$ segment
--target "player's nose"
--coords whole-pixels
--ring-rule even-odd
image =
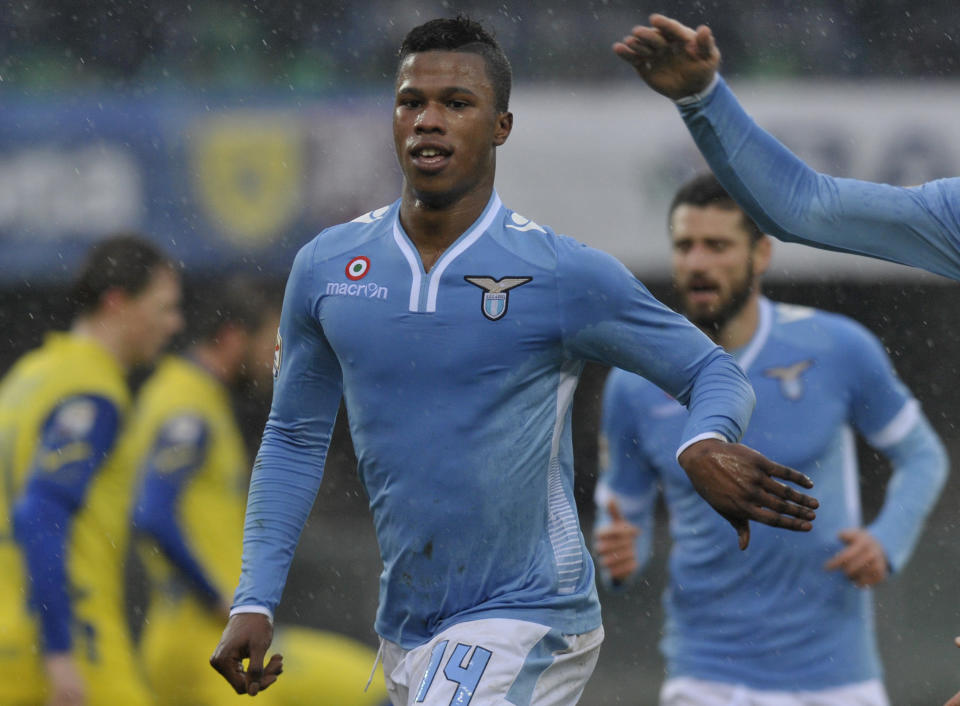
[[[431,101],[427,101],[417,116],[415,122],[415,130],[419,133],[425,133],[432,132],[443,133],[445,130],[445,122],[442,109],[437,103]]]

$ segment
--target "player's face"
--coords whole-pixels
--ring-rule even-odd
[[[713,206],[699,207],[684,204],[675,209],[670,220],[672,244],[673,279],[684,315],[694,323],[705,328],[719,329],[742,309],[755,289],[757,277],[766,267],[769,255],[768,243],[763,239],[753,245],[743,223],[743,213],[738,209],[724,209]]]
[[[124,316],[127,342],[129,349],[130,363],[148,363],[154,360],[168,343],[171,337],[183,327],[183,319],[180,306],[181,300],[181,286],[179,277],[173,269],[163,266],[155,270],[148,285],[138,294],[126,300]]]
[[[469,192],[492,185],[495,168],[495,148],[505,142],[512,127],[512,114],[496,112],[492,84],[487,75],[485,61],[477,54],[448,51],[429,51],[412,54],[405,58],[398,73],[393,124],[395,147],[407,189],[417,198],[429,206],[440,208],[453,204]]]

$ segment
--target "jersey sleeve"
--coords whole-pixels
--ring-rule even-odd
[[[558,244],[559,303],[565,349],[571,357],[592,360],[641,375],[687,406],[690,413],[683,432],[681,449],[695,439],[717,435],[729,441],[739,441],[745,430],[755,402],[754,392],[743,372],[732,357],[712,342],[690,322],[655,299],[625,267],[611,256],[563,237]]]
[[[719,76],[715,86],[705,97],[680,105],[681,114],[700,151],[724,187],[764,231],[781,239],[839,251],[861,254],[918,267],[955,279],[960,279],[960,178],[943,179],[908,188],[833,177],[815,172],[751,119]]]
[[[219,592],[190,547],[182,527],[179,506],[182,493],[206,460],[209,442],[209,427],[203,419],[191,414],[181,414],[168,419],[159,429],[149,454],[142,467],[143,479],[135,509],[133,521],[136,530],[149,536],[173,565],[190,583],[205,602],[214,603],[220,599]]]
[[[262,612],[272,617],[281,596],[296,546],[320,485],[326,456],[342,393],[342,375],[339,363],[325,336],[317,316],[317,289],[313,275],[315,241],[300,250],[293,264],[284,296],[274,367],[275,378],[272,405],[252,474],[245,519],[241,576],[234,598],[234,612]]]
[[[77,395],[61,402],[46,419],[24,491],[13,507],[13,520],[15,537],[23,552],[30,583],[30,606],[38,614],[46,652],[68,651],[72,644],[70,628],[72,618],[66,569],[67,540],[73,516],[82,506],[90,484],[114,445],[119,430],[120,412],[114,401],[97,395]]]
[[[640,438],[642,421],[634,375],[614,368],[609,374],[604,387],[600,428],[600,473],[594,495],[596,510],[595,531],[611,523],[608,504],[615,501],[624,518],[640,530],[635,542],[635,550],[639,571],[647,562],[651,554],[655,504],[658,491],[658,476],[646,456]],[[601,578],[606,585],[611,583],[608,573],[601,569]]]
[[[845,359],[850,361],[849,377],[855,385],[851,400],[851,416],[855,425],[873,447],[882,452],[891,463],[892,472],[886,491],[884,504],[869,530],[884,548],[891,570],[898,571],[906,564],[920,535],[925,520],[939,496],[947,475],[947,459],[943,444],[926,419],[917,401],[898,377],[880,342],[871,334],[858,325],[852,325],[850,338],[845,346]]]

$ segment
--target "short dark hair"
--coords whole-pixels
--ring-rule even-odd
[[[459,15],[453,18],[440,18],[431,20],[410,30],[402,42],[399,52],[398,70],[407,56],[414,53],[430,51],[452,51],[478,54],[484,59],[488,76],[493,86],[496,112],[507,112],[512,84],[512,71],[509,61],[495,38],[479,23],[463,15]]]
[[[97,310],[105,293],[113,289],[120,289],[129,296],[136,296],[146,289],[158,268],[164,267],[173,268],[173,263],[160,249],[137,233],[122,233],[101,240],[89,251],[79,274],[75,280],[71,293],[71,300],[77,316],[88,314]]]
[[[209,342],[216,337],[223,326],[232,325],[251,333],[259,328],[271,312],[280,310],[281,294],[273,283],[245,274],[236,274],[225,280],[204,284],[191,293],[191,304],[184,308],[192,314],[188,318],[189,338],[191,343]]]
[[[689,205],[701,208],[712,206],[726,210],[740,210],[742,214],[743,226],[749,236],[751,245],[755,244],[763,237],[764,233],[759,227],[741,208],[720,183],[714,174],[710,172],[701,172],[680,186],[671,203],[668,213],[668,226],[674,212],[680,205]]]

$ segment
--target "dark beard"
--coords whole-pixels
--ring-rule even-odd
[[[756,276],[753,270],[752,258],[748,265],[748,275],[745,281],[739,286],[733,289],[730,297],[723,306],[713,312],[701,315],[692,315],[684,310],[684,315],[714,341],[718,340],[721,332],[730,320],[740,313],[749,300],[756,284]]]

